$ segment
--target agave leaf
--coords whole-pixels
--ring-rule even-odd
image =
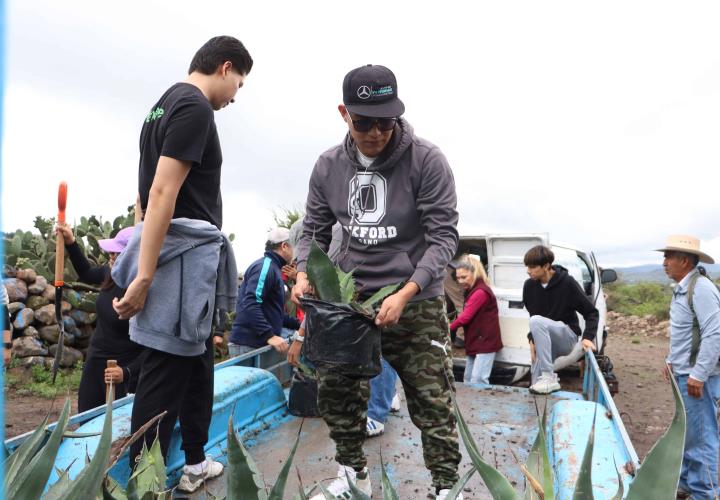
[[[317,296],[322,300],[337,303],[341,301],[341,296],[338,276],[335,267],[325,252],[320,249],[315,240],[311,242],[310,251],[307,262],[307,272],[308,278]]]
[[[446,500],[455,500],[467,483],[472,475],[477,471],[474,466],[466,472],[450,490],[446,496]]]
[[[363,308],[371,310],[376,304],[384,299],[388,296],[395,292],[401,287],[402,283],[398,283],[400,284],[388,285],[382,288],[361,304]]]
[[[157,492],[164,490],[166,486],[167,478],[166,468],[158,436],[157,435],[149,451],[155,471],[155,476],[159,487]]]
[[[55,460],[70,413],[70,399],[67,398],[58,422],[46,444],[40,449],[27,466],[20,471],[13,482],[7,486],[6,493],[8,498],[39,498],[43,491],[53,469]]]
[[[381,454],[380,458],[381,464],[381,485],[383,500],[399,500],[399,497],[396,491],[392,485],[387,474],[386,468]]]
[[[525,465],[528,471],[532,474],[534,478],[539,478],[539,482],[544,493],[544,500],[550,500],[554,499],[554,482],[553,471],[547,449],[547,440],[545,432],[547,423],[547,400],[544,400],[543,411],[541,418],[538,411],[538,418],[539,430],[535,441],[532,447]],[[524,495],[524,500],[535,500],[540,497],[532,488],[526,487]]]
[[[624,492],[624,486],[621,473],[618,469],[616,461],[613,455],[613,460],[618,480],[618,488],[615,494],[610,500],[622,500]]]
[[[128,500],[127,494],[113,478],[108,475],[106,475],[103,482],[103,500]]]
[[[580,470],[577,478],[573,496],[573,500],[593,500],[592,471],[592,462],[594,446],[594,439],[597,411],[597,405],[595,409],[591,431],[589,435]]]
[[[227,483],[227,500],[267,500],[267,495],[265,491],[265,486],[263,478],[256,464],[234,432],[233,419],[232,414],[229,419],[228,428],[228,460]]]
[[[498,471],[483,460],[475,442],[470,434],[469,429],[460,411],[453,391],[450,392],[455,414],[457,419],[459,432],[474,466],[480,474],[487,488],[495,500],[506,500],[521,499],[515,491],[507,479]]]
[[[290,453],[283,466],[279,475],[268,496],[268,500],[283,500],[287,480],[291,466],[293,460],[298,446],[304,420],[300,423],[295,443]]]
[[[143,446],[138,463],[128,482],[128,492],[133,492],[143,496],[148,492],[156,492],[164,488],[164,484],[160,488],[156,475],[156,470],[154,458],[150,453],[144,441]],[[134,484],[130,489],[130,483]]]
[[[675,492],[678,486],[684,448],[686,425],[686,415],[682,397],[674,377],[670,377],[673,394],[675,398],[675,415],[669,428],[651,449],[630,485],[626,500],[661,498],[666,497],[668,492]]]
[[[35,430],[8,458],[4,465],[5,473],[5,485],[11,484],[19,472],[24,469],[40,447],[45,437],[45,431],[49,416],[48,414],[39,426]]]
[[[98,436],[102,434],[101,432],[85,433],[78,433],[70,432],[66,431],[63,435],[64,438],[82,438],[93,437]]]
[[[353,276],[353,271],[346,273],[337,267],[336,270],[338,275],[341,299],[341,303],[349,303],[352,301],[355,294],[355,282]]]
[[[111,383],[108,393],[107,400],[107,408],[101,437],[94,455],[89,465],[81,471],[73,483],[71,487],[62,498],[70,499],[87,498],[95,498],[101,490],[105,469],[109,459],[112,437],[112,401],[114,401],[114,387]]]
[[[60,470],[56,468],[56,470],[59,479],[49,487],[48,491],[42,496],[42,500],[58,500],[69,488],[71,484],[69,476],[68,470]]]

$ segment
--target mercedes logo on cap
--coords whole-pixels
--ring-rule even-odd
[[[364,85],[358,88],[357,92],[357,96],[361,99],[366,99],[370,98],[371,94],[371,90],[368,86]]]

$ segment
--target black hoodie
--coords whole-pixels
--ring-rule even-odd
[[[594,340],[597,332],[599,317],[599,312],[590,301],[577,281],[569,275],[564,267],[557,265],[551,267],[556,271],[545,288],[540,282],[532,279],[525,280],[523,291],[523,302],[531,317],[537,315],[557,321],[561,321],[570,327],[576,335],[580,336],[581,332],[576,312],[581,314],[585,320],[585,331],[582,335],[582,339]],[[532,341],[532,336],[529,332],[528,337]]]

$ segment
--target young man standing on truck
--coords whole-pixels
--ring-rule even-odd
[[[523,284],[523,302],[530,316],[528,337],[531,353],[531,382],[530,391],[539,394],[547,394],[561,389],[557,375],[553,369],[553,360],[570,353],[578,342],[578,337],[582,335],[582,346],[585,351],[596,349],[594,342],[598,328],[599,314],[597,309],[585,294],[579,284],[562,266],[553,265],[554,255],[551,249],[541,244],[530,249],[524,256],[524,263],[530,278]],[[585,331],[581,332],[576,312],[585,318]]]
[[[253,65],[251,57],[241,41],[229,36],[211,38],[200,48],[191,61],[187,79],[170,87],[150,110],[144,121],[140,138],[139,193],[141,207],[145,214],[141,238],[138,243],[138,232],[113,268],[113,279],[128,288],[123,298],[113,304],[121,319],[131,318],[130,339],[147,347],[132,411],[131,433],[164,411],[168,412],[158,425],[160,443],[166,460],[172,430],[179,416],[186,465],[177,488],[189,492],[198,489],[205,479],[222,474],[222,465],[205,456],[204,447],[207,442],[213,402],[213,351],[210,336],[214,306],[226,310],[233,306],[237,288],[235,264],[230,244],[222,233],[222,201],[220,189],[222,154],[213,114],[231,103]],[[132,468],[145,440],[149,448],[155,436],[154,427],[130,447],[130,464]]]
[[[670,307],[670,346],[663,374],[669,380],[668,364],[677,382],[684,401],[686,414],[686,435],[684,453],[677,498],[714,499],[720,492],[718,485],[718,454],[720,450],[720,443],[718,435],[717,402],[720,396],[720,293],[712,281],[700,273],[697,267],[699,262],[713,264],[714,260],[708,255],[700,251],[700,241],[692,236],[677,235],[669,237],[666,247],[656,250],[664,253],[663,266],[669,278],[676,282]]]
[[[343,81],[343,103],[337,107],[349,130],[343,142],[322,154],[316,163],[310,179],[303,233],[298,246],[298,275],[292,298],[296,301],[310,290],[306,269],[310,243],[314,237],[325,251],[331,240],[332,225],[339,221],[343,229],[343,239],[337,263],[345,272],[352,271],[364,298],[388,284],[405,283],[404,288],[382,301],[375,323],[382,328],[382,355],[397,372],[403,384],[412,421],[421,431],[425,463],[431,473],[437,499],[444,499],[458,478],[457,469],[461,458],[447,378],[453,382],[449,334],[442,283],[445,269],[455,252],[458,244],[456,198],[453,174],[444,156],[436,146],[414,135],[412,127],[403,119],[404,105],[397,96],[397,83],[394,75],[387,67],[368,65],[350,71]],[[319,369],[318,406],[336,445],[336,460],[340,465],[336,480],[327,489],[338,498],[349,498],[349,479],[369,496],[371,489],[366,458],[361,447],[365,438],[368,395],[368,382]]]

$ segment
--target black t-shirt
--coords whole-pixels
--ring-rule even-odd
[[[147,208],[149,193],[155,174],[159,157],[164,156],[193,163],[191,169],[179,192],[176,202],[173,218],[183,217],[208,221],[220,229],[222,225],[222,202],[220,188],[222,153],[216,128],[212,106],[197,86],[186,83],[177,83],[170,88],[151,109],[144,121],[140,141],[139,189],[142,210]]]

